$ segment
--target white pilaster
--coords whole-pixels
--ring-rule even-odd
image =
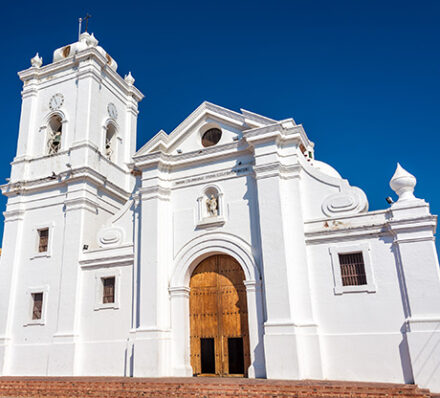
[[[170,191],[159,182],[165,177],[157,168],[143,173],[143,186],[140,190],[142,231],[140,235],[138,253],[139,253],[137,311],[138,316],[134,348],[134,376],[148,377],[169,376],[171,366],[169,366],[171,341],[170,320],[170,306],[168,288],[168,266],[172,261],[172,251],[170,245],[172,233],[171,224],[171,215],[169,199]]]
[[[251,378],[266,378],[266,371],[264,350],[263,343],[263,305],[261,288],[261,284],[259,281],[249,280],[250,281],[243,281],[246,288],[248,312],[249,332],[249,343],[251,350],[251,364],[248,370],[248,376]]]
[[[13,210],[7,210],[4,214],[5,218],[0,273],[0,375],[5,375],[9,374],[8,370],[10,345],[12,337],[11,334],[11,328],[14,317],[14,308],[16,292],[16,283],[20,268],[23,238],[23,228],[24,212],[18,204]]]
[[[190,338],[189,334],[190,328],[189,299],[189,295],[190,291],[189,287],[175,287],[170,289],[171,311],[172,347],[172,363],[173,367],[172,372],[172,376],[179,377],[192,376],[193,372],[190,362]]]
[[[36,134],[37,135],[39,133],[36,125],[36,121],[39,87],[37,77],[36,75],[31,74],[29,79],[26,81],[26,85],[22,92],[22,106],[21,111],[19,133],[18,138],[16,158],[17,159],[25,158],[31,156]],[[31,70],[36,70],[36,68],[31,68]]]
[[[436,218],[430,214],[429,205],[423,200],[415,198],[413,193],[416,182],[415,178],[398,165],[396,172],[392,179],[390,184],[399,196],[399,200],[391,206],[391,213],[392,217],[389,222],[389,227],[394,237],[394,245],[396,246],[398,266],[402,277],[401,286],[407,318],[404,329],[406,333],[414,380],[415,383],[428,388],[432,391],[440,391],[440,273],[434,235],[437,223]]]
[[[79,366],[77,353],[78,349],[79,324],[80,288],[80,279],[79,254],[82,249],[82,238],[84,231],[86,218],[96,214],[96,208],[81,196],[81,191],[75,191],[74,187],[68,187],[74,191],[65,199],[65,211],[63,231],[64,250],[62,254],[59,291],[57,315],[57,328],[53,338],[48,367],[48,373],[52,375],[67,376],[78,374],[77,366]]]
[[[263,279],[266,304],[266,317],[264,340],[267,378],[276,378],[298,379],[300,375],[298,359],[298,350],[294,336],[294,327],[292,318],[291,295],[289,288],[289,273],[286,255],[286,238],[284,233],[280,179],[278,173],[279,165],[276,161],[276,145],[272,141],[271,145],[264,143],[259,146],[255,145],[256,166],[255,167],[257,183],[263,269]],[[267,159],[272,160],[268,165]]]
[[[255,148],[255,169],[257,185],[263,265],[264,287],[266,302],[267,319],[265,325],[265,352],[267,377],[296,379],[303,378],[322,378],[322,368],[317,326],[314,322],[304,236],[304,222],[302,216],[300,185],[300,168],[296,158],[298,151],[298,143],[294,136],[286,137],[284,131],[273,131],[270,136],[266,134],[260,138],[255,134],[247,139]]]

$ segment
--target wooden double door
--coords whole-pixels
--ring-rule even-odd
[[[193,272],[190,282],[190,329],[191,363],[194,375],[239,376],[247,376],[247,370],[250,363],[247,301],[243,270],[236,260],[226,255],[214,255],[202,261]]]

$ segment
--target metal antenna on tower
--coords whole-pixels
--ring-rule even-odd
[[[79,18],[79,22],[78,33],[78,42],[80,39],[81,32],[82,18]]]

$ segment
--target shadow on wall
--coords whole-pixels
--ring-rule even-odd
[[[399,284],[400,295],[405,318],[410,317],[410,310],[405,279],[400,259],[400,254],[397,247],[393,243],[393,239],[390,235],[378,238],[385,243],[384,244],[389,246],[395,260],[397,276]],[[407,327],[405,322],[401,327],[400,331],[402,335],[402,340],[399,346],[399,352],[403,376],[405,383],[410,384],[414,384],[414,380],[413,369],[412,369],[407,336]],[[382,231],[387,234],[388,230],[385,229]]]
[[[406,324],[404,324],[401,329],[402,336],[402,340],[399,346],[399,350],[402,369],[405,384],[414,384],[414,379],[413,372],[411,364],[411,359],[409,354],[409,350],[406,331]]]
[[[414,364],[417,365],[417,369],[419,374],[426,378],[425,384],[429,384],[437,373],[437,372],[440,367],[440,358],[437,353],[437,362],[434,367],[429,363],[432,358],[436,358],[436,352],[438,352],[438,348],[440,345],[440,325],[438,324],[435,329],[431,332],[429,337],[426,341],[423,346],[419,351],[414,359]],[[425,369],[427,365],[433,368],[427,376],[425,373]],[[431,344],[434,339],[434,345]],[[422,360],[424,363],[419,364]],[[429,350],[429,354],[425,352]]]

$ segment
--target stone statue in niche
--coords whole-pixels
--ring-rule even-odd
[[[210,217],[216,217],[218,214],[218,203],[216,198],[212,193],[210,197],[210,198],[207,199],[206,202],[208,210],[208,213]]]
[[[51,132],[48,142],[49,152],[49,154],[54,154],[58,152],[61,146],[61,133],[62,135],[61,128],[57,131]]]

